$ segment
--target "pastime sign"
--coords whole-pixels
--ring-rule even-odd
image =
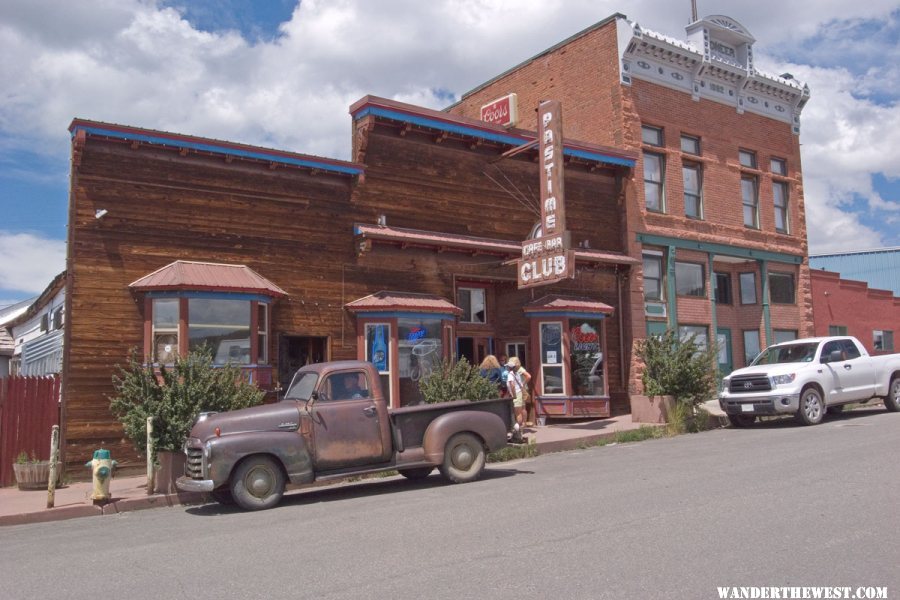
[[[574,276],[574,252],[570,250],[570,237],[565,228],[565,215],[563,169],[563,148],[561,106],[558,101],[543,101],[538,110],[538,123],[540,170],[541,224],[542,237],[522,242],[522,258],[518,260],[518,288],[524,288],[553,283]]]
[[[481,107],[481,120],[489,123],[506,127],[514,127],[518,124],[517,95],[513,93],[494,101]]]

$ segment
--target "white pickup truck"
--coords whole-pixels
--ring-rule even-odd
[[[746,427],[752,425],[758,416],[785,414],[793,414],[801,424],[812,425],[822,422],[826,411],[839,412],[846,403],[864,402],[874,397],[882,397],[887,410],[893,412],[900,410],[900,354],[870,356],[860,342],[852,337],[821,337],[795,340],[770,346],[760,353],[748,367],[736,370],[723,379],[723,386],[719,396],[720,405],[734,427]]]

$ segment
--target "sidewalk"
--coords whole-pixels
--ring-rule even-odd
[[[198,504],[207,502],[205,494],[195,493],[159,494],[147,495],[146,476],[113,477],[110,487],[113,501],[103,506],[94,506],[89,497],[92,491],[92,482],[76,482],[56,490],[54,508],[46,509],[47,491],[21,491],[14,487],[0,488],[0,526],[62,520],[81,517],[105,515],[152,508],[177,506],[183,504]],[[543,454],[575,449],[606,439],[614,438],[617,432],[637,429],[647,424],[633,423],[630,414],[607,419],[572,422],[560,421],[540,427],[526,428],[526,436],[535,439],[538,453]]]

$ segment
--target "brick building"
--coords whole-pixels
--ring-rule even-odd
[[[677,40],[642,28],[621,14],[614,14],[475,88],[446,110],[450,113],[477,119],[481,107],[506,94],[515,94],[526,127],[540,100],[559,100],[563,107],[564,135],[637,153],[640,157],[624,186],[627,251],[644,264],[629,280],[628,325],[632,342],[670,327],[706,340],[715,331],[722,370],[743,365],[768,343],[812,334],[813,326],[799,142],[801,113],[810,91],[788,74],[773,76],[756,71],[753,60],[754,37],[735,20],[724,16],[708,16],[687,26],[687,40]],[[632,356],[631,389],[640,389],[638,370]]]

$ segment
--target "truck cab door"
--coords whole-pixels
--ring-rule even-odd
[[[841,378],[845,394],[845,400],[861,400],[870,398],[875,392],[875,367],[870,357],[862,355],[852,340],[845,339],[840,341],[843,353],[846,358],[842,367],[844,373]]]
[[[382,418],[376,404],[374,391],[365,371],[352,370],[331,373],[324,378],[310,407],[315,466],[317,471],[331,470],[381,462],[385,459],[382,428],[388,424],[381,422]]]

